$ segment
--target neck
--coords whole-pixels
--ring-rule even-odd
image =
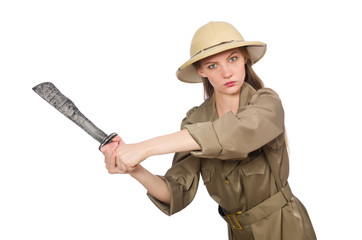
[[[238,109],[239,105],[240,94],[228,95],[221,95],[215,94],[214,98],[215,96],[216,108],[218,113],[218,117],[220,117],[226,113],[232,111],[234,115],[236,114]]]

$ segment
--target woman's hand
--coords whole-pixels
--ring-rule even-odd
[[[121,171],[126,172],[130,172],[134,171],[137,166],[149,156],[147,153],[147,143],[143,142],[139,142],[141,143],[129,144],[123,144],[119,145],[116,151],[115,157],[116,165],[119,169]]]
[[[167,135],[161,136],[154,138],[141,142],[133,144],[122,144],[118,145],[116,152],[116,158],[115,163],[119,170],[123,172],[130,172],[134,171],[138,164],[139,164],[147,158],[151,156],[184,151],[199,150],[201,146],[199,146],[186,129]]]
[[[123,171],[118,168],[116,162],[116,154],[115,150],[116,150],[118,146],[123,145],[125,144],[122,139],[118,136],[117,136],[112,139],[112,142],[106,145],[101,148],[101,152],[104,154],[105,158],[104,160],[106,165],[106,168],[110,174],[120,173],[121,174],[128,173],[127,171]]]
[[[114,138],[112,143],[108,144],[100,149],[105,156],[106,167],[110,173],[129,173],[135,170],[140,163],[150,156],[178,152],[196,150],[200,150],[198,143],[194,140],[186,129],[185,129],[178,132],[154,138],[141,142],[133,144],[125,144],[119,136]]]

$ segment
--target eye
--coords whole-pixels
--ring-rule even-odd
[[[208,66],[208,69],[212,69],[216,68],[216,64],[212,64]]]
[[[234,56],[230,58],[229,61],[229,62],[233,62],[237,60],[237,58],[238,57]]]

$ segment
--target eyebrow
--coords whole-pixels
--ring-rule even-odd
[[[229,55],[228,56],[226,59],[228,59],[233,55],[239,52],[235,51],[234,51]],[[203,64],[205,65],[212,64],[216,63],[217,62],[209,61]]]
[[[231,53],[227,58],[227,59],[231,57],[233,55],[239,52],[235,51]]]

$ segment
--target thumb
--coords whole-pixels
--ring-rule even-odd
[[[108,153],[106,152],[114,151],[117,147],[118,146],[118,142],[112,142],[110,143],[105,145],[99,150],[104,154]]]
[[[112,140],[112,142],[123,142],[122,138],[118,135],[116,135]]]

